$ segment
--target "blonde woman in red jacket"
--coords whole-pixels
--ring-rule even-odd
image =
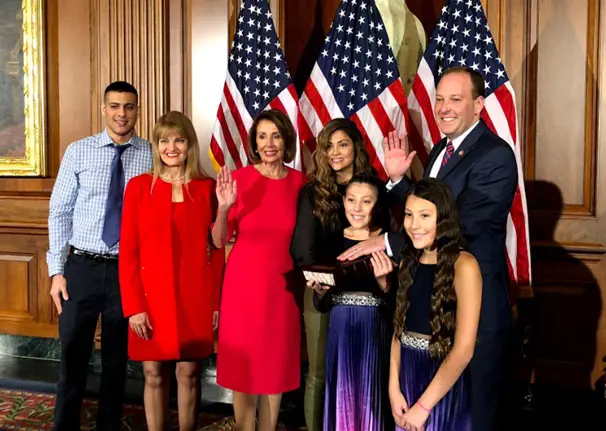
[[[214,250],[209,241],[209,228],[215,215],[214,181],[200,173],[198,144],[195,131],[190,120],[179,112],[170,112],[159,119],[154,128],[152,143],[153,171],[136,177],[129,182],[125,194],[121,231],[119,271],[124,315],[129,318],[129,355],[131,360],[142,361],[145,377],[144,402],[149,431],[166,429],[168,423],[169,361],[177,361],[176,375],[178,384],[178,410],[180,430],[193,430],[195,425],[199,385],[200,360],[214,352],[214,331],[218,324],[219,292],[224,261],[224,250]]]

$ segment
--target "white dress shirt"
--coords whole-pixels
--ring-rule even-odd
[[[442,161],[446,150],[446,145],[435,159],[430,171],[429,177],[436,178],[442,165]],[[454,153],[469,134],[476,128],[480,121],[477,121],[468,129],[462,134],[456,138],[451,141],[453,145],[454,149]]]

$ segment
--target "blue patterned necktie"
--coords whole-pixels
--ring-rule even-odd
[[[123,145],[114,145],[115,154],[111,166],[111,177],[106,206],[105,217],[102,235],[102,239],[107,246],[111,249],[119,241],[122,211],[123,197],[125,181],[123,167],[121,157],[124,152],[132,144],[125,144]]]

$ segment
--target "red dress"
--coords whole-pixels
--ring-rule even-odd
[[[304,175],[300,172],[289,168],[285,179],[269,179],[260,174],[253,165],[233,172],[238,188],[237,200],[229,212],[230,232],[236,231],[236,241],[228,259],[222,292],[217,359],[217,380],[219,385],[240,392],[254,394],[276,394],[298,389],[300,382],[300,311],[295,301],[294,286],[287,284],[287,278],[294,268],[289,249],[296,219],[298,193],[304,183]]]
[[[212,313],[218,310],[219,292],[224,261],[224,250],[211,250],[209,259],[209,228],[214,217],[216,207],[213,180],[193,180],[183,189],[184,203],[172,203],[172,185],[157,178],[152,190],[152,175],[144,174],[131,180],[127,186],[124,200],[120,246],[119,271],[123,310],[126,317],[145,311],[149,315],[153,331],[152,340],[143,340],[129,329],[129,355],[131,360],[141,361],[192,360],[204,358],[214,352],[214,337],[212,325]]]

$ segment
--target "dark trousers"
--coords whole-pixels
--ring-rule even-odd
[[[123,316],[118,278],[118,261],[98,261],[88,257],[70,254],[66,263],[65,270],[69,300],[63,302],[63,310],[59,318],[59,336],[61,343],[61,358],[60,377],[57,387],[54,431],[80,431],[80,416],[96,326],[100,314],[102,318],[102,371],[97,418],[97,431],[113,431],[120,430],[126,373],[127,353],[128,321]]]
[[[473,358],[470,364],[471,388],[472,431],[480,431],[509,430],[509,420],[512,415],[512,394],[514,365],[513,360],[513,332],[509,327],[498,331],[490,332],[479,332]]]

